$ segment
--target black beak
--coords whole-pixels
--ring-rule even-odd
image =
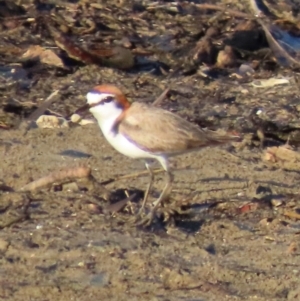
[[[75,111],[75,114],[79,114],[79,115],[86,112],[86,111],[90,109],[91,105],[90,107],[90,104],[87,103]]]
[[[65,118],[68,120],[69,120],[73,114],[77,114],[81,116],[86,114],[83,113],[86,113],[89,109],[91,107],[90,104],[86,103],[86,104],[79,108],[73,113],[72,113]]]

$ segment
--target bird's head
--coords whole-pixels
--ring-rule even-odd
[[[121,91],[116,87],[112,85],[99,85],[94,87],[91,91],[87,93],[87,104],[82,107],[75,112],[81,114],[84,111],[89,110],[94,116],[98,121],[102,121],[113,118],[117,118],[130,107],[130,103]]]

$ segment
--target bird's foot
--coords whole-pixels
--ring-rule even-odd
[[[168,223],[176,216],[185,215],[189,214],[189,210],[183,209],[175,204],[167,207],[163,207],[159,208],[158,213],[159,215],[163,216],[163,223]]]
[[[141,217],[146,214],[146,212],[145,207],[142,206],[139,210],[137,214],[136,213],[136,217]]]
[[[150,212],[147,215],[145,212],[144,208],[141,208],[137,214],[135,215],[133,220],[132,221],[135,225],[136,226],[142,226],[146,227],[151,225],[152,221],[156,218],[156,208],[152,208]]]
[[[142,226],[146,227],[151,225],[152,222],[155,217],[155,211],[153,210],[151,210],[147,215],[142,217],[141,215],[139,216],[138,217],[135,224],[137,225],[135,226]]]

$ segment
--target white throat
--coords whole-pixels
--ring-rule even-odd
[[[90,108],[90,111],[97,120],[100,127],[105,137],[108,139],[109,136],[113,135],[112,129],[114,125],[117,118],[122,114],[123,110],[122,108],[117,106],[115,101],[110,101],[112,102],[105,103],[105,102],[94,107]],[[92,104],[100,101],[99,96],[100,95],[94,95],[96,94],[89,92],[87,96],[88,103]],[[105,97],[110,95],[105,94],[107,95],[103,95],[101,96]]]
[[[121,115],[123,111],[122,108],[119,108],[115,106],[114,102],[111,103],[102,105],[90,109],[90,111],[97,120],[100,127],[104,135],[108,134],[112,129],[115,123],[117,118]]]

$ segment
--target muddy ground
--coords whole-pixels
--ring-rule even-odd
[[[251,83],[254,79],[243,81],[227,76],[216,79],[204,78],[200,73],[167,75],[147,70],[122,70],[83,64],[67,72],[58,72],[54,69],[31,70],[30,80],[39,79],[29,86],[19,82],[1,87],[0,170],[0,300],[237,300],[300,300],[299,232],[300,226],[298,210],[300,169],[297,146],[292,150],[296,156],[289,165],[290,158],[279,160],[266,156],[267,147],[286,145],[287,136],[297,137],[299,114],[299,86],[295,72],[277,66],[271,70],[257,69],[255,78],[285,77],[289,79],[288,84],[263,88],[254,87]],[[112,83],[121,88],[131,100],[151,102],[167,88],[172,89],[161,106],[203,126],[235,130],[251,138],[228,146],[204,149],[200,152],[182,156],[173,160],[175,179],[171,201],[166,206],[176,211],[189,210],[183,215],[176,213],[166,224],[160,219],[149,228],[135,227],[130,221],[133,211],[138,208],[148,181],[147,175],[117,179],[121,176],[134,174],[144,170],[143,162],[130,160],[108,146],[96,123],[83,126],[72,124],[67,128],[44,129],[32,127],[26,132],[26,118],[55,90],[59,89],[59,94],[46,113],[68,115],[85,103],[85,94],[98,83]],[[19,191],[23,186],[50,173],[79,165],[91,167],[93,176],[97,183],[93,185],[75,180],[68,186],[62,182],[30,192]],[[126,198],[125,191],[130,195],[137,193],[136,199],[120,212],[111,214],[104,209],[110,204]],[[151,201],[157,197],[164,184],[164,174],[157,174]],[[249,116],[253,113],[261,119],[258,126]],[[261,142],[256,131],[269,133]],[[276,123],[278,128],[266,129],[265,122],[271,127]],[[15,30],[16,39],[23,33]],[[29,35],[31,28],[25,27],[24,31]],[[286,130],[289,126],[295,130]]]

